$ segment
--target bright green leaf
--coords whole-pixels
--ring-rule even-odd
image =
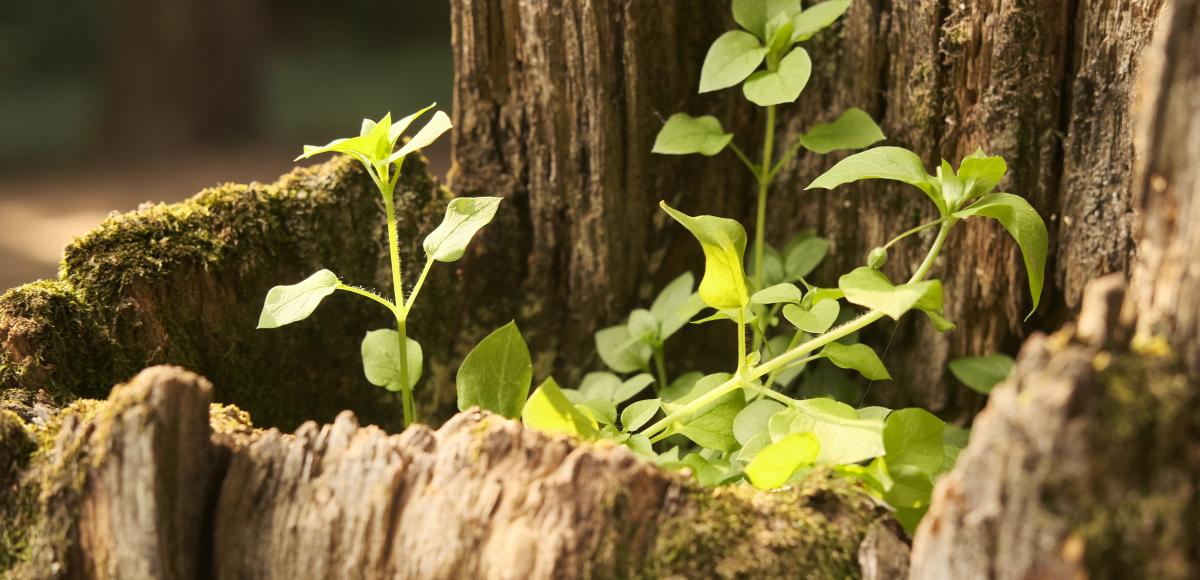
[[[847,345],[835,342],[828,345],[820,352],[838,367],[857,371],[869,380],[875,381],[882,380],[890,380],[891,377],[883,363],[873,349],[863,344],[855,344]]]
[[[782,404],[773,400],[761,399],[748,404],[735,418],[732,427],[735,438],[740,444],[745,445],[752,439],[757,436],[768,432],[768,422],[771,416],[784,409]]]
[[[720,400],[706,412],[702,410],[700,415],[687,422],[679,429],[679,433],[683,435],[702,447],[720,451],[732,451],[739,446],[732,430],[733,421],[746,404],[740,392],[734,392]]]
[[[925,410],[914,408],[896,410],[890,414],[884,423],[883,438],[889,468],[893,470],[898,466],[910,465],[931,476],[937,473],[942,466],[944,459],[943,443],[945,423]]]
[[[437,111],[428,123],[404,145],[389,157],[388,161],[393,163],[417,150],[422,149],[431,144],[444,133],[452,128],[452,123],[448,115],[441,111]]]
[[[469,197],[453,199],[449,202],[443,222],[424,239],[423,248],[430,259],[445,262],[454,262],[461,258],[474,235],[482,228],[492,221],[502,199],[498,197]]]
[[[764,289],[754,293],[751,297],[751,303],[765,305],[769,304],[788,303],[799,304],[803,298],[803,294],[801,290],[793,284],[787,283],[782,283]]]
[[[705,215],[694,217],[678,211],[661,202],[660,206],[673,218],[690,231],[701,244],[706,260],[705,272],[699,288],[699,294],[708,306],[719,309],[742,308],[750,301],[744,272],[743,259],[746,243],[745,229],[735,220]]]
[[[302,320],[310,316],[324,298],[335,292],[340,283],[337,276],[327,269],[322,269],[295,285],[277,286],[270,289],[266,297],[257,328],[261,329],[274,328]]]
[[[764,39],[767,39],[766,30],[767,23],[783,12],[789,18],[801,12],[800,0],[733,0],[732,10],[735,21],[746,30]]]
[[[1048,244],[1048,233],[1044,222],[1039,214],[1024,198],[1008,193],[993,193],[983,197],[968,207],[955,213],[956,217],[984,216],[997,220],[1017,243],[1022,253],[1033,301],[1032,307],[1026,318],[1032,315],[1039,305],[1042,291]]]
[[[833,151],[865,148],[884,139],[884,135],[873,119],[865,112],[857,108],[850,108],[832,123],[815,125],[807,132],[800,136],[800,142],[806,149],[822,155]]]
[[[676,113],[669,118],[657,135],[652,151],[653,153],[674,155],[699,154],[710,156],[720,153],[732,140],[734,134],[724,132],[719,120],[713,116],[692,117],[684,113]]]
[[[400,361],[399,334],[397,330],[382,329],[368,332],[361,343],[361,356],[365,375],[370,383],[396,391],[402,390],[403,382]],[[406,337],[406,349],[408,384],[410,388],[416,385],[422,374],[423,353],[420,344],[410,337]]]
[[[656,415],[660,408],[660,401],[657,399],[651,399],[636,402],[631,404],[624,409],[621,414],[621,421],[622,429],[627,432],[635,431],[639,429],[647,423]]]
[[[989,394],[994,387],[1008,377],[1014,366],[1014,360],[1008,355],[996,355],[969,357],[963,357],[951,360],[948,365],[950,372],[959,380],[972,389],[983,394]]]
[[[648,362],[652,354],[652,349],[644,343],[633,339],[630,334],[627,325],[618,325],[600,330],[595,333],[595,340],[597,351],[600,357],[607,366],[618,373],[629,373],[647,368]]]
[[[388,131],[388,141],[393,148],[400,137],[414,121],[428,111],[436,106],[436,102],[403,118],[391,125]]]
[[[829,0],[809,7],[793,17],[793,23],[792,42],[801,42],[809,39],[821,30],[830,26],[849,8],[851,0]]]
[[[761,41],[752,34],[742,31],[727,31],[710,46],[702,67],[699,93],[705,93],[730,87],[740,83],[753,73],[763,61],[769,49],[762,45]]]
[[[793,27],[790,15],[781,12],[773,17],[767,24],[764,37],[767,41],[768,51],[768,62],[773,62],[773,59],[779,58],[791,45],[791,39]]]
[[[844,293],[847,301],[872,309],[881,311],[894,319],[898,319],[906,312],[923,300],[930,304],[941,302],[942,287],[939,281],[933,280],[894,286],[882,272],[868,267],[860,267],[839,278],[839,287]]]
[[[587,399],[579,403],[575,404],[576,408],[585,414],[603,425],[610,426],[615,425],[617,418],[617,409],[615,404],[608,400],[591,399]]]
[[[868,179],[887,179],[909,184],[919,188],[936,204],[942,213],[946,212],[945,202],[937,191],[932,178],[925,170],[921,159],[915,154],[903,148],[886,146],[875,148],[849,156],[838,163],[807,186],[805,190],[818,188],[832,189],[847,183]]]
[[[477,344],[465,358],[457,372],[456,384],[459,411],[464,411],[474,405],[510,418],[519,417],[528,395],[532,380],[532,362],[528,348],[515,322],[511,322],[494,331]]]
[[[755,72],[748,78],[743,86],[743,92],[747,99],[759,106],[764,106],[792,103],[798,98],[807,84],[811,75],[812,63],[809,54],[802,48],[796,48],[784,57],[776,70]]]
[[[987,156],[981,149],[964,158],[960,164],[957,174],[959,178],[963,182],[966,192],[964,198],[969,200],[992,192],[1004,177],[1008,169],[1005,160],[999,156]]]
[[[820,450],[820,443],[813,433],[797,433],[790,435],[762,449],[745,468],[745,475],[756,488],[765,490],[777,488],[785,484],[799,468],[812,464],[818,457]]]
[[[783,314],[786,319],[800,330],[813,334],[821,334],[825,332],[834,324],[840,312],[840,303],[836,300],[823,300],[813,305],[811,309],[807,309],[794,305],[788,305],[784,307]]]
[[[566,434],[587,439],[596,439],[599,435],[596,425],[585,415],[576,409],[563,394],[553,378],[548,378],[533,394],[523,408],[521,415],[522,422],[529,428],[548,433]]]

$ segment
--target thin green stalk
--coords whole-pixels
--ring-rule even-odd
[[[900,241],[910,236],[938,225],[942,223],[947,218],[941,218],[922,224],[904,232],[886,243],[883,247],[885,250],[891,247]]]
[[[745,374],[739,373],[729,380],[673,412],[645,429],[642,433],[650,437],[666,430],[675,422],[690,415],[749,383],[762,377],[778,371],[797,361],[805,355],[862,329],[883,318],[885,314],[878,310],[871,310],[861,316],[832,329],[789,350],[778,357],[755,367]],[[924,278],[935,261],[955,221],[947,218],[942,224],[938,234],[926,257],[910,279],[909,283],[917,282]]]
[[[746,308],[739,309],[738,328],[738,357],[737,374],[741,374],[747,369],[746,328],[747,324],[745,323],[746,313]]]
[[[394,202],[394,181],[390,180],[384,168],[384,174],[380,176],[377,182],[384,200],[386,217],[389,252],[393,281],[395,304],[401,305],[405,304],[396,220],[396,214]],[[407,307],[401,306],[395,311],[397,323],[401,377],[401,386],[403,394],[403,423],[405,427],[414,423],[416,419],[411,386],[409,379],[406,319]],[[400,169],[398,165],[397,175]]]
[[[434,261],[428,258],[406,302],[403,307],[403,311],[406,315],[412,308],[417,296],[425,281]]]
[[[659,389],[665,389],[669,384],[666,370],[665,361],[664,347],[661,343],[653,346],[653,353],[658,379]]]
[[[754,283],[756,290],[761,290],[765,286],[763,281],[766,213],[767,202],[771,180],[770,176],[775,138],[776,107],[772,105],[767,107],[766,122],[761,164],[758,166],[759,172],[757,176],[758,187],[754,249]],[[757,352],[765,339],[765,331],[760,331],[755,327],[753,348]]]
[[[372,292],[371,292],[358,288],[339,283],[336,290],[342,290],[362,296],[366,297],[386,307],[395,315],[397,314],[397,309],[394,304]]]
[[[729,147],[757,179],[759,175],[760,171],[759,169],[735,143],[730,142]]]

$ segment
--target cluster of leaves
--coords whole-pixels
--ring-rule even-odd
[[[297,160],[324,153],[343,153],[361,162],[376,185],[384,201],[388,230],[388,240],[394,288],[394,302],[367,290],[344,284],[335,273],[323,269],[294,285],[276,286],[268,291],[258,324],[259,328],[275,328],[305,319],[313,313],[323,299],[340,290],[362,296],[380,304],[392,312],[397,322],[397,329],[380,329],[367,332],[361,344],[364,375],[371,384],[402,393],[405,425],[417,420],[412,391],[422,375],[423,355],[419,342],[407,336],[407,318],[433,262],[455,262],[461,258],[474,235],[492,220],[502,198],[494,197],[458,198],[449,202],[443,222],[423,240],[426,262],[415,284],[406,297],[403,286],[395,219],[394,193],[404,161],[408,155],[429,145],[451,128],[450,118],[439,110],[426,125],[397,150],[396,145],[407,128],[434,105],[430,106],[393,123],[389,113],[377,122],[364,118],[359,136],[335,140],[322,147],[306,146]]]

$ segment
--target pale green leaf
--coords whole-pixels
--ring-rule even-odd
[[[664,401],[672,402],[677,401],[689,395],[699,381],[705,377],[702,373],[695,371],[690,371],[678,377],[667,387],[659,392],[660,396]]]
[[[809,7],[793,17],[793,23],[792,42],[801,42],[809,39],[817,33],[833,24],[850,6],[852,0],[829,0]]]
[[[659,326],[657,318],[648,310],[640,308],[631,312],[626,324],[630,334],[631,340],[639,340],[651,345],[658,341]]]
[[[742,31],[728,31],[719,37],[709,48],[702,67],[699,93],[704,93],[731,87],[743,81],[755,71],[763,61],[769,50],[752,34]]]
[[[615,404],[620,404],[632,398],[641,392],[647,387],[654,383],[655,379],[651,374],[645,373],[641,373],[624,381],[614,390],[613,394],[609,399]]]
[[[395,162],[417,150],[425,148],[434,142],[444,133],[452,128],[452,123],[448,115],[442,111],[437,111],[426,125],[397,151],[389,157],[388,162]]]
[[[436,102],[393,123],[388,132],[388,140],[393,147],[402,135],[414,121],[436,106]]]
[[[872,309],[881,311],[894,319],[898,319],[924,299],[929,304],[941,302],[942,285],[939,281],[933,280],[894,286],[882,272],[868,267],[860,267],[839,278],[839,287],[844,293],[847,301]]]
[[[367,332],[361,344],[361,356],[365,375],[370,383],[387,388],[393,391],[400,391],[404,383],[402,379],[399,334],[396,330],[383,329]],[[406,349],[408,384],[410,388],[416,385],[422,374],[423,353],[420,344],[410,337],[406,337]]]
[[[771,436],[765,431],[748,440],[734,455],[734,459],[741,462],[749,462],[763,449],[772,444]]]
[[[587,374],[583,377],[578,390],[582,400],[588,399],[611,400],[615,398],[616,392],[620,389],[622,382],[621,377],[609,372],[592,372]]]
[[[710,216],[690,216],[676,210],[661,202],[660,206],[673,218],[690,231],[701,244],[706,260],[705,272],[699,288],[699,294],[707,305],[716,309],[741,308],[749,303],[749,294],[744,273],[743,260],[746,243],[745,229],[735,220]]]
[[[648,437],[640,434],[633,434],[622,443],[627,447],[643,458],[652,461],[656,461],[658,456],[653,450],[653,446]]]
[[[748,404],[735,418],[732,427],[735,438],[740,444],[745,445],[756,436],[768,433],[768,422],[771,416],[785,408],[782,404],[773,400],[761,399]]]
[[[1001,156],[987,156],[981,149],[964,158],[961,162],[957,173],[959,178],[963,182],[966,192],[964,198],[968,200],[990,193],[996,188],[1008,170],[1006,162]]]
[[[928,412],[917,408],[895,410],[888,416],[884,424],[883,438],[889,470],[894,471],[897,466],[910,465],[930,476],[936,475],[944,462],[944,422]]]
[[[579,403],[575,404],[576,408],[597,422],[606,426],[614,426],[617,420],[617,409],[615,404],[608,400],[591,399],[587,399]]]
[[[1040,215],[1024,198],[1008,193],[993,193],[983,197],[968,207],[953,214],[961,218],[976,216],[988,217],[997,220],[1017,243],[1021,251],[1026,270],[1033,303],[1027,318],[1032,315],[1039,305],[1042,291],[1048,244],[1048,235],[1046,226]]]
[[[847,183],[868,179],[887,179],[909,184],[919,188],[936,204],[941,212],[945,213],[946,209],[945,203],[933,182],[934,178],[927,173],[920,158],[912,152],[902,148],[885,146],[875,148],[849,156],[838,163],[811,183],[806,189],[832,189]]]
[[[732,0],[732,10],[735,21],[746,30],[766,40],[766,27],[769,22],[781,13],[789,18],[801,12],[801,4],[799,0]]]
[[[475,234],[482,228],[492,221],[503,198],[497,197],[469,197],[452,199],[449,203],[442,223],[424,239],[423,248],[430,259],[445,262],[453,262],[462,258],[468,245]]]
[[[856,344],[846,345],[835,342],[827,345],[820,353],[838,367],[857,371],[869,380],[875,381],[882,380],[890,380],[891,377],[883,363],[873,349],[863,344]]]
[[[794,280],[808,276],[826,256],[830,245],[827,239],[811,236],[795,243],[788,249],[785,261],[785,270],[788,277]]]
[[[777,442],[771,444],[759,451],[745,469],[746,476],[756,488],[765,490],[777,488],[785,484],[798,469],[812,464],[818,457],[821,445],[817,437],[811,433],[797,433],[789,435]]]
[[[604,363],[613,370],[619,373],[629,373],[648,368],[648,362],[652,354],[652,349],[644,343],[633,339],[630,334],[627,325],[618,325],[600,330],[595,333],[595,340],[597,352]]]
[[[679,433],[704,448],[728,452],[736,449],[739,445],[732,431],[733,421],[745,405],[744,399],[739,391],[724,397],[707,410],[701,410],[701,414],[687,422],[679,429]]]
[[[769,50],[768,57],[768,62],[773,62],[773,60],[778,58],[792,45],[791,40],[793,25],[790,15],[785,12],[777,13],[766,25],[764,40],[765,38]]]
[[[553,378],[547,378],[529,399],[521,412],[521,419],[525,426],[542,432],[571,435],[587,439],[596,439],[599,435],[596,424],[588,417],[579,411],[564,395]]]
[[[807,149],[819,154],[826,154],[833,151],[865,148],[886,138],[872,118],[865,112],[857,108],[850,108],[832,123],[815,125],[807,132],[800,136],[800,143]]]
[[[636,402],[631,404],[624,409],[621,414],[621,421],[622,429],[627,432],[635,431],[639,429],[651,420],[658,412],[660,408],[660,401],[657,399],[651,399]]]
[[[765,305],[769,304],[788,303],[797,304],[801,302],[803,298],[803,294],[801,290],[793,284],[787,283],[782,283],[764,289],[754,293],[751,297],[751,303]]]
[[[336,291],[340,283],[338,277],[331,271],[324,269],[313,274],[299,283],[293,285],[275,286],[268,291],[257,327],[261,329],[278,327],[305,319],[310,316],[323,299]]]
[[[510,418],[519,417],[528,395],[532,380],[532,362],[528,348],[515,322],[511,322],[490,333],[466,356],[457,372],[456,385],[459,411],[464,411],[474,405]]]
[[[662,290],[651,305],[650,311],[659,323],[658,336],[660,341],[664,341],[684,326],[706,306],[697,293],[693,292],[694,278],[690,272],[686,272],[670,283]]]
[[[692,117],[684,113],[676,113],[670,117],[659,131],[652,149],[653,153],[674,155],[699,154],[710,156],[718,154],[731,142],[734,134],[724,132],[719,120],[713,116]]]
[[[811,75],[812,63],[809,54],[802,48],[796,48],[784,57],[776,70],[755,72],[748,78],[743,86],[743,92],[747,99],[759,106],[764,106],[792,103],[798,98],[807,84]]]
[[[840,303],[836,300],[823,300],[816,303],[809,309],[794,305],[785,306],[782,313],[786,319],[800,330],[813,334],[821,334],[825,332],[834,324],[840,312]]]
[[[1014,360],[1008,355],[994,355],[956,358],[950,361],[948,365],[950,372],[959,380],[972,389],[983,394],[989,394],[994,387],[1008,377],[1014,366]]]

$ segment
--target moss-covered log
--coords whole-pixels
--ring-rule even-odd
[[[75,397],[104,398],[110,386],[151,364],[181,364],[212,377],[219,386],[217,400],[240,404],[264,424],[291,428],[308,419],[331,420],[341,409],[354,409],[371,422],[396,426],[401,405],[393,395],[369,385],[361,375],[358,344],[367,330],[390,326],[390,315],[377,305],[342,292],[332,297],[308,321],[273,331],[254,330],[265,292],[273,285],[294,283],[323,267],[335,271],[348,283],[390,290],[382,202],[359,164],[345,158],[290,173],[274,184],[224,185],[207,190],[180,204],[152,206],[111,218],[67,247],[59,279],[36,282],[10,291],[0,297],[0,385],[10,406],[30,405],[40,390],[61,405]],[[439,222],[449,194],[427,175],[424,164],[415,160],[406,165],[397,200],[406,277],[414,277],[424,259],[419,240]],[[447,387],[445,358],[455,329],[436,323],[456,311],[454,268],[435,268],[426,294],[439,297],[421,304],[410,325],[429,355],[426,384]],[[421,394],[424,401],[453,399],[431,388]]]
[[[360,425],[348,411],[331,424],[306,423],[293,434],[251,430],[240,410],[209,404],[212,388],[203,377],[175,368],[157,366],[114,389],[106,402],[78,402],[42,424],[28,425],[11,415],[0,415],[0,458],[17,451],[23,459],[1,475],[20,475],[19,495],[4,495],[3,508],[21,519],[5,520],[5,531],[25,539],[3,562],[13,578],[191,578],[208,576],[239,578],[559,578],[636,577],[891,578],[904,574],[908,554],[895,521],[857,486],[819,472],[795,488],[768,494],[741,487],[706,491],[681,474],[665,473],[619,446],[586,444],[527,431],[518,423],[477,411],[459,415],[436,431],[419,425],[399,435]]]

